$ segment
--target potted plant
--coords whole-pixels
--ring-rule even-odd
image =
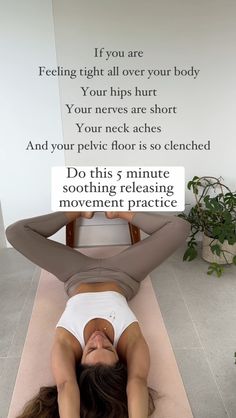
[[[183,213],[178,215],[190,222],[191,226],[190,240],[187,242],[188,247],[184,254],[183,259],[190,261],[196,258],[198,254],[196,235],[200,232],[203,232],[202,251],[202,258],[210,263],[207,274],[215,274],[219,277],[223,274],[225,264],[232,264],[236,265],[236,192],[232,192],[226,185],[222,183],[222,178],[206,176],[200,177],[194,176],[192,180],[188,182],[187,188],[192,191],[194,195],[196,203],[190,210],[188,214]]]

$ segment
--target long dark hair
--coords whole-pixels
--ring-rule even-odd
[[[16,418],[60,418],[59,414],[57,398],[57,386],[44,386],[46,387],[41,387],[37,395],[32,398],[25,406],[23,412]]]
[[[124,418],[128,417],[127,408],[126,383],[127,383],[127,369],[121,362],[117,362],[113,367],[101,364],[100,365],[88,366],[78,365],[77,378],[79,384],[81,397],[81,418],[103,418],[107,417],[112,418]]]
[[[128,411],[126,390],[127,378],[127,368],[123,363],[117,362],[114,366],[110,366],[99,364],[92,366],[86,366],[79,364],[77,368],[77,379],[80,390],[80,418],[128,418]],[[25,407],[24,412],[16,418],[60,418],[59,415],[57,399],[57,389],[56,386],[41,388],[39,392]],[[153,413],[155,409],[151,391],[149,389],[149,416]]]

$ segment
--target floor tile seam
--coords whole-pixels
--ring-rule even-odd
[[[182,298],[186,309],[190,319],[196,335],[200,346],[199,348],[204,349],[203,342],[202,344],[201,338],[198,331],[197,326],[194,320],[190,310],[189,308],[185,297],[179,282],[174,268],[172,267],[173,276],[176,283],[178,289]]]
[[[28,288],[27,294],[26,294],[24,302],[18,320],[16,324],[16,328],[11,339],[11,343],[10,343],[8,351],[7,350],[7,358],[11,358],[8,354],[11,351],[12,345],[14,341],[16,335],[18,331],[18,327],[20,323],[25,307],[27,303],[28,297],[30,293],[33,283],[34,276],[35,274],[35,270],[34,270],[31,278],[30,285]]]
[[[4,357],[0,357],[0,359],[6,359],[4,360],[13,359],[20,359],[21,357],[22,356],[14,355],[9,355],[11,356]]]
[[[187,346],[183,347],[178,347],[174,346],[173,348],[176,352],[177,350],[179,351],[183,350],[184,351],[191,350],[195,350],[204,351],[204,348],[198,347],[199,346],[193,347],[185,347]]]
[[[218,393],[225,410],[228,417],[229,418],[231,418],[221,392],[221,390],[218,384],[210,362],[207,355],[206,349],[203,343],[192,315],[185,298],[177,276],[174,269],[173,270],[174,277],[182,297],[192,323],[195,331],[199,340],[200,345],[201,343],[201,348],[202,350],[211,375],[215,384]]]
[[[6,360],[4,363],[2,370],[2,372],[0,374],[0,378],[2,378],[5,374],[8,366],[7,364],[7,360],[8,360],[12,361],[13,360],[17,360],[17,370],[18,370],[20,362],[20,357],[5,357],[4,360]],[[15,367],[16,366],[11,364],[11,369],[12,371]],[[15,385],[15,382],[12,384]]]
[[[6,361],[4,361],[3,366],[0,373],[0,379],[1,379],[4,373],[6,365]],[[4,358],[0,357],[0,359],[2,359],[6,360],[6,358]]]
[[[21,360],[21,356],[10,356],[6,358],[6,360],[13,361],[17,361],[16,366],[17,364],[17,368],[18,368]]]
[[[203,347],[194,346],[192,347],[179,347],[175,346],[174,349],[179,349],[179,350],[183,349],[184,350],[191,349],[195,349],[204,350],[206,353],[207,351],[208,350]],[[221,349],[220,347],[220,351],[222,351],[226,350],[225,349],[229,350],[233,350],[235,354],[236,350],[236,346],[225,346],[225,344],[223,348],[222,346],[222,350]]]
[[[221,391],[220,385],[218,383],[216,379],[216,377],[212,368],[210,360],[209,361],[205,348],[204,351],[205,358],[207,362],[208,366],[210,370],[216,386],[221,400],[222,402],[228,417],[231,418],[233,418],[228,410],[227,405],[225,403],[222,392]]]

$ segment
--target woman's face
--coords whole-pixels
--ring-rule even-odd
[[[103,364],[110,365],[114,365],[119,359],[116,350],[113,345],[104,332],[100,331],[95,331],[91,335],[84,348],[82,357],[81,364],[88,365],[93,365],[98,363]]]

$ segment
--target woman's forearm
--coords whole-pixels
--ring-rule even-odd
[[[145,380],[140,378],[136,378],[129,381],[127,387],[128,409],[129,418],[147,418],[148,416],[148,412],[149,398],[147,384]]]
[[[59,412],[60,418],[80,418],[80,393],[79,388],[77,384],[73,382],[67,382],[63,384],[63,386],[59,389],[58,390],[58,402]]]

